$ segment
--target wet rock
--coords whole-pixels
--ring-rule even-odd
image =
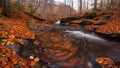
[[[109,21],[105,19],[101,21],[97,24],[95,25],[100,25],[105,24]]]
[[[8,48],[10,48],[14,50],[15,52],[19,52],[20,45],[19,44],[15,44],[11,45],[6,44],[5,46]]]
[[[34,44],[35,40],[27,39],[27,45],[23,45],[18,49],[20,50],[19,55],[26,60],[31,60],[30,56],[37,57],[41,56],[40,55],[41,49],[41,45],[40,44],[38,45]]]
[[[96,17],[97,16],[95,12],[90,12],[92,13],[86,12],[84,15],[85,18],[91,19]]]
[[[67,24],[66,23],[74,20],[78,20],[84,17],[80,16],[82,17],[79,16],[77,17],[71,17],[63,18],[61,19],[61,23],[59,24],[63,25]]]
[[[115,33],[117,34],[113,33],[108,33],[96,32],[97,35],[104,38],[108,40],[119,41],[120,41],[120,34]]]
[[[80,23],[80,25],[89,25],[93,24],[93,22],[86,20],[82,20]]]
[[[99,18],[97,17],[95,18],[93,19],[95,20],[99,20]]]
[[[24,39],[20,39],[22,40],[19,41],[17,42],[23,45],[26,46],[28,45],[28,40]]]

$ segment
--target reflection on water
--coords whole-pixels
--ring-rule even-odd
[[[107,57],[113,59],[115,63],[119,65],[120,63],[120,48],[119,43],[111,42],[105,40],[105,41],[101,39],[96,36],[97,37],[92,37],[89,35],[84,35],[84,33],[81,34],[80,30],[79,32],[72,33],[71,31],[68,32],[56,30],[52,30],[50,31],[41,31],[39,35],[38,33],[38,36],[36,36],[35,40],[40,40],[40,44],[38,45],[34,45],[34,42],[33,42],[29,40],[29,43],[26,47],[25,45],[26,54],[24,51],[24,47],[20,49],[22,49],[23,53],[21,51],[20,54],[25,57],[25,60],[27,57],[29,58],[32,54],[32,56],[36,56],[40,58],[41,59],[40,64],[44,64],[49,68],[101,68],[101,66],[94,60],[98,57]],[[27,53],[29,55],[27,56]],[[79,36],[76,36],[77,35]]]
[[[93,34],[94,35],[88,34],[83,33],[85,32],[77,31],[72,31],[66,30],[68,31],[49,31],[43,32],[44,34],[41,34],[41,36],[45,34],[45,36],[42,37],[46,40],[43,41],[45,42],[44,45],[45,46],[43,52],[42,51],[42,55],[41,59],[42,58],[44,62],[49,63],[48,67],[49,65],[52,68],[102,68],[96,63],[95,59],[98,57],[106,57],[110,58],[114,60],[114,62],[119,63],[119,61],[118,61],[120,58],[119,59],[120,53],[119,55],[120,49],[119,51],[120,47],[119,44],[114,42],[110,42],[105,40],[98,37]]]
[[[79,38],[81,37],[77,38],[74,38],[74,36],[70,34],[63,31],[44,31],[46,32],[42,32],[40,36],[42,36],[41,40],[43,40],[43,42],[42,46],[43,50],[41,54],[41,59],[46,63],[48,63],[48,66],[51,68],[100,68],[100,66],[96,63],[95,58],[92,58],[91,55],[88,54],[87,49],[88,51],[87,46],[87,42],[83,37]]]
[[[79,32],[80,28],[64,26],[59,26],[60,22],[61,21],[58,21],[55,23],[59,25],[53,28],[42,28],[38,29],[41,30],[38,35],[37,34],[35,40],[39,41],[41,43],[38,45],[32,46],[34,45],[32,41],[29,41],[29,43],[26,47],[20,48],[22,49],[26,48],[26,52],[25,54],[21,52],[19,53],[22,54],[24,57],[26,54],[30,54],[24,58],[31,56],[31,55],[35,56],[40,57],[41,60],[40,63],[41,66],[45,64],[46,66],[46,68],[101,68],[101,67],[95,60],[96,57],[109,57],[118,61],[115,63],[118,63],[120,58],[120,46],[119,46],[120,44],[107,41],[96,36],[96,35],[88,33],[85,33],[81,31],[80,30]],[[41,68],[43,68],[42,66]]]

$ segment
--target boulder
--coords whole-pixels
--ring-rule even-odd
[[[69,17],[63,18],[61,19],[61,23],[59,24],[64,25],[66,24],[64,23],[70,22],[74,20],[79,20],[83,18],[83,16],[79,16],[75,17]]]
[[[93,18],[97,17],[97,14],[94,12],[86,12],[84,15],[85,18],[89,19],[93,19]]]
[[[97,24],[95,25],[100,25],[105,24],[109,21],[105,19],[104,19]]]
[[[93,23],[93,22],[86,20],[82,20],[80,23],[80,25],[92,25]]]
[[[120,34],[114,33],[108,33],[96,32],[97,36],[98,34],[99,36],[104,38],[108,40],[119,41],[120,41]]]

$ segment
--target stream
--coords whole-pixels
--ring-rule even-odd
[[[34,42],[34,40],[29,40],[27,45],[20,48],[20,56],[24,58],[25,59],[29,59],[29,56],[40,57],[41,61],[39,62],[40,66],[39,68],[42,68],[43,65],[45,65],[45,68],[102,68],[102,66],[97,63],[96,60],[97,57],[107,57],[112,59],[116,65],[120,66],[120,43],[118,42],[107,41],[106,39],[102,38],[101,38],[94,33],[92,32],[86,31],[85,29],[69,26],[60,26],[60,21],[57,21],[55,24],[56,26],[52,28],[46,27],[38,27],[36,28],[32,27],[31,29],[35,30],[36,31],[40,31],[40,34],[36,35],[35,41],[36,40],[41,41],[43,42],[37,45],[39,46],[33,46]],[[27,53],[24,53],[25,52]]]

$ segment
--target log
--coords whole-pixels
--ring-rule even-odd
[[[40,21],[46,21],[46,20],[39,17],[27,12],[23,12],[26,14],[34,18],[35,19],[39,20]]]
[[[62,18],[61,21],[61,25],[63,25],[67,22],[73,21],[74,20],[78,20],[84,17],[80,16],[76,16],[78,17],[72,17]]]

